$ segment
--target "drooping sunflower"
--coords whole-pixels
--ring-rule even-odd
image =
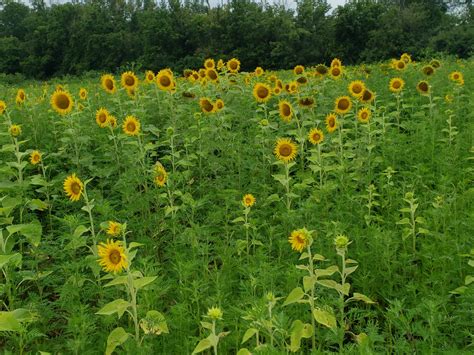
[[[305,70],[304,66],[300,65],[296,65],[293,70],[293,72],[295,75],[299,75],[303,74]]]
[[[214,103],[208,98],[201,98],[199,101],[200,109],[201,107],[202,112],[207,113],[212,113],[216,112],[216,107]]]
[[[301,76],[297,78],[296,82],[300,85],[304,85],[308,83],[308,79],[304,76]]]
[[[363,93],[359,98],[359,99],[362,103],[366,103],[367,104],[373,102],[375,98],[375,94],[370,90],[369,89],[365,89]]]
[[[21,135],[22,131],[21,126],[14,124],[12,124],[9,128],[9,132],[11,136],[16,138],[17,137],[20,135]]]
[[[20,88],[17,92],[16,97],[16,104],[20,105],[24,103],[26,99],[26,94],[25,90],[21,89]]]
[[[335,112],[339,114],[345,114],[350,111],[352,107],[352,103],[350,97],[348,96],[341,96],[343,97],[338,97],[335,101]]]
[[[331,62],[330,66],[333,67],[342,67],[342,61],[340,59],[336,58],[334,58]]]
[[[315,68],[317,74],[322,75],[324,75],[328,73],[328,68],[323,64],[318,64]]]
[[[259,67],[258,66],[255,70],[255,75],[258,77],[262,76],[264,73],[264,72],[263,68]]]
[[[282,80],[278,79],[277,80],[275,85],[281,89],[283,89],[283,84]]]
[[[148,85],[149,84],[153,83],[155,79],[155,75],[153,71],[149,70],[147,70],[145,74],[145,81]]]
[[[128,71],[121,74],[121,83],[123,87],[127,90],[134,90],[138,85],[138,79],[136,75],[132,71]]]
[[[418,83],[416,87],[418,92],[423,95],[428,95],[430,90],[430,87],[428,82],[424,80],[423,80],[419,82]]]
[[[2,115],[5,111],[7,106],[5,102],[2,100],[0,100],[0,115]]]
[[[213,68],[210,68],[206,69],[206,77],[213,82],[219,81],[218,80],[219,77],[217,71]]]
[[[217,68],[219,71],[223,71],[222,70],[225,66],[225,64],[223,60],[221,59],[219,59],[217,63]]]
[[[326,123],[326,128],[328,132],[328,133],[332,133],[337,129],[338,125],[337,117],[336,114],[332,113],[329,113],[326,117],[325,121]]]
[[[127,257],[125,251],[121,241],[106,240],[108,241],[105,243],[100,243],[98,246],[98,255],[100,258],[98,262],[102,267],[105,272],[117,273],[128,267]]]
[[[163,69],[158,72],[158,73],[155,78],[156,83],[161,90],[166,91],[171,91],[173,90],[175,86],[174,82],[173,73],[168,69]],[[205,75],[205,70],[204,72],[204,77]]]
[[[118,236],[122,231],[123,225],[120,223],[113,221],[108,221],[108,227],[106,233],[109,235],[114,236]]]
[[[359,122],[363,123],[367,123],[369,120],[372,114],[371,110],[369,108],[365,107],[363,108],[361,108],[357,113],[357,118]]]
[[[107,93],[112,94],[116,92],[116,89],[115,80],[113,76],[109,74],[103,74],[101,78],[101,84],[103,88]]]
[[[406,63],[404,60],[396,60],[394,63],[394,67],[396,70],[400,70],[401,71],[405,69],[407,64]]]
[[[115,116],[109,114],[108,119],[108,123],[114,130],[117,126],[117,120]]]
[[[402,54],[400,59],[403,61],[407,64],[411,63],[412,59],[410,55],[406,53],[404,53]]]
[[[254,86],[253,91],[253,95],[257,102],[265,102],[269,100],[271,96],[271,88],[267,85],[263,83],[258,83]]]
[[[157,162],[154,167],[154,181],[157,186],[162,187],[166,184],[168,175],[163,165],[159,162]]]
[[[84,187],[84,186],[81,180],[73,173],[72,175],[68,176],[65,180],[63,184],[63,187],[66,194],[70,199],[72,201],[77,201],[81,198]]]
[[[277,158],[285,163],[287,163],[291,161],[296,158],[297,152],[297,147],[295,143],[290,139],[286,138],[279,138],[276,143],[274,150],[274,153]]]
[[[247,194],[243,196],[242,202],[245,207],[251,207],[255,204],[256,200],[254,196],[251,194]]]
[[[405,83],[405,82],[402,78],[396,77],[397,78],[392,78],[389,83],[389,90],[394,93],[398,93],[402,91],[404,87]]]
[[[234,57],[227,62],[227,69],[232,73],[238,73],[238,72],[240,69],[240,61]]]
[[[200,77],[201,78],[205,78],[206,76],[206,69],[202,68],[200,69],[199,69],[198,73]]]
[[[324,135],[322,130],[317,128],[312,128],[314,129],[311,129],[308,135],[308,140],[314,145],[320,144],[324,139]]]
[[[430,65],[434,68],[437,69],[441,67],[441,62],[438,60],[436,59],[434,59],[430,61]]]
[[[96,113],[96,122],[99,126],[99,127],[103,128],[107,127],[107,126],[109,122],[109,117],[110,115],[108,111],[104,108],[100,108]]]
[[[51,99],[51,104],[54,110],[60,114],[63,115],[67,114],[72,111],[72,110],[74,103],[72,98],[70,94],[66,91],[55,91],[52,96]]]
[[[342,77],[342,73],[343,73],[342,67],[335,66],[337,67],[331,67],[329,70],[330,76],[334,79],[338,79]]]
[[[30,162],[32,165],[36,165],[41,162],[41,158],[42,156],[40,152],[41,151],[35,150],[30,154]]]
[[[434,74],[435,70],[431,65],[427,65],[422,68],[423,75],[424,74],[428,76],[430,76]]]
[[[79,96],[81,100],[86,100],[88,95],[88,91],[84,88],[80,88],[79,92]]]
[[[362,81],[358,80],[351,82],[348,87],[349,92],[353,97],[358,98],[360,97],[365,89],[365,85]]]
[[[209,58],[204,61],[204,68],[209,69],[214,69],[216,67],[214,59],[210,58]]]
[[[123,132],[128,135],[131,136],[135,136],[139,134],[140,130],[140,125],[141,127],[139,120],[135,117],[131,115],[127,116],[122,126]]]
[[[312,98],[310,97],[306,97],[304,98],[300,98],[298,102],[299,106],[305,108],[311,108],[314,106],[315,102],[316,101]]]
[[[299,88],[298,82],[294,81],[293,81],[288,84],[288,88],[287,90],[290,94],[294,94],[298,92],[298,88]]]
[[[309,231],[305,228],[302,229],[294,230],[291,234],[288,240],[291,245],[292,249],[301,253],[306,247],[310,244],[311,238]]]
[[[279,113],[282,120],[286,122],[290,122],[293,116],[293,109],[291,103],[285,100],[281,100],[278,105],[279,107]]]
[[[215,106],[218,112],[219,111],[223,109],[225,105],[223,100],[221,99],[217,99],[215,102]]]

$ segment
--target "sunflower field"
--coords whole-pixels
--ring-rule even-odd
[[[242,72],[239,59],[207,59],[199,69],[115,73],[0,86],[0,349],[3,354],[332,354],[466,354],[474,352],[473,133],[473,60],[436,59],[416,63],[407,53],[382,64],[346,66],[337,57],[329,64],[270,72],[258,66],[253,72]]]

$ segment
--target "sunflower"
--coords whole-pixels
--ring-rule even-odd
[[[410,55],[406,53],[404,53],[402,54],[400,59],[406,63],[407,64],[411,63],[412,60]]]
[[[18,137],[22,132],[21,126],[14,124],[9,127],[9,132],[12,137]]]
[[[463,82],[464,80],[463,75],[462,73],[458,71],[455,71],[449,74],[449,78],[451,81],[458,82]]]
[[[286,138],[279,138],[276,143],[274,150],[274,153],[277,158],[285,163],[289,162],[295,158],[297,154],[297,147],[295,143],[290,139]]]
[[[371,90],[367,89],[365,89],[363,93],[360,97],[359,100],[363,103],[370,103],[375,99],[375,95]]]
[[[304,76],[300,76],[302,77],[297,78],[296,82],[301,85],[304,85],[308,83],[308,79]]]
[[[122,231],[123,225],[120,223],[112,221],[108,221],[108,227],[106,233],[109,235],[114,236],[118,236]]]
[[[398,77],[394,78],[392,78],[389,83],[389,87],[390,91],[394,93],[398,93],[402,91],[405,84],[404,80]]]
[[[323,131],[317,128],[312,128],[314,129],[311,129],[308,135],[308,140],[314,145],[320,144],[324,139],[324,136]]]
[[[164,91],[171,91],[173,90],[175,86],[173,77],[173,73],[168,69],[164,69],[159,71],[155,78],[157,84],[160,89]],[[205,72],[204,70],[204,74],[205,76]]]
[[[202,69],[199,69],[198,73],[200,77],[201,78],[205,78],[206,76],[206,69],[200,68]]]
[[[161,163],[159,162],[157,162],[154,167],[154,172],[155,176],[154,177],[154,181],[157,186],[162,187],[166,184],[168,175],[165,169]]]
[[[348,96],[341,96],[343,97],[338,97],[335,101],[335,109],[336,113],[341,114],[345,114],[350,111],[352,107],[352,103],[350,97]]]
[[[80,88],[79,93],[79,95],[80,99],[84,100],[87,99],[88,93],[86,89],[84,88]]]
[[[428,95],[430,90],[430,87],[428,82],[424,80],[423,80],[419,82],[418,83],[416,87],[419,93],[423,95]]]
[[[396,70],[400,70],[400,71],[405,69],[407,64],[406,63],[405,61],[401,60],[395,60],[394,63],[394,67]]]
[[[222,310],[218,307],[212,307],[208,309],[207,313],[207,317],[208,317],[214,320],[222,319],[223,314]]]
[[[255,70],[255,75],[258,77],[264,74],[264,72],[263,68],[259,67],[258,66]]]
[[[263,83],[257,83],[254,87],[253,91],[253,95],[257,102],[265,102],[269,100],[271,96],[271,90],[269,86]]]
[[[199,100],[199,104],[201,108],[202,112],[207,113],[212,113],[216,112],[216,108],[215,106],[209,98],[202,98]]]
[[[339,79],[342,75],[342,67],[331,67],[329,70],[329,72],[332,78],[335,79]]]
[[[336,58],[334,58],[331,62],[330,67],[342,67],[342,61],[340,59]]]
[[[217,99],[215,102],[215,106],[218,112],[219,111],[223,109],[225,105],[223,100],[221,99]]]
[[[304,66],[300,65],[296,65],[293,70],[293,72],[295,75],[299,75],[303,74],[305,70]]]
[[[68,92],[64,91],[55,91],[52,96],[51,99],[51,104],[54,110],[59,113],[59,114],[64,115],[68,113],[72,110],[74,102],[71,96]]]
[[[298,92],[298,86],[299,88],[298,82],[294,81],[293,81],[288,84],[287,90],[290,94],[294,94]]]
[[[275,88],[274,86],[273,93],[273,94],[278,95],[280,94],[282,89],[280,87],[276,86]]]
[[[273,74],[268,77],[268,81],[275,84],[278,79],[279,78],[275,75]]]
[[[314,105],[315,101],[313,98],[309,97],[304,97],[306,98],[300,98],[298,102],[299,106],[303,107],[304,108],[312,108]]]
[[[255,204],[256,200],[254,196],[251,194],[247,194],[243,196],[242,202],[245,207],[251,207]]]
[[[336,114],[332,113],[331,113],[327,115],[325,120],[326,124],[326,128],[329,133],[332,133],[337,129],[338,125],[337,118]]]
[[[227,69],[232,73],[237,73],[240,69],[240,61],[234,57],[227,62]]]
[[[309,231],[305,228],[297,230],[295,230],[292,232],[288,240],[291,245],[292,249],[296,251],[301,252],[310,244],[311,238]]]
[[[78,201],[81,197],[84,187],[82,182],[74,173],[66,178],[63,184],[63,187],[66,194],[70,199],[72,201]]]
[[[322,75],[324,75],[328,73],[328,68],[323,64],[318,64],[315,68],[317,74]]]
[[[19,89],[17,92],[16,99],[16,103],[19,105],[23,104],[25,102],[26,98],[26,94],[24,90],[23,89]]]
[[[96,113],[96,123],[100,126],[98,127],[104,128],[108,125],[109,121],[109,117],[110,115],[108,111],[104,108],[100,108]]]
[[[117,120],[115,116],[109,114],[108,119],[108,123],[114,130],[117,126]]]
[[[349,92],[352,96],[356,98],[360,97],[365,89],[365,85],[362,81],[358,80],[357,81],[353,81],[349,84],[348,88]]]
[[[209,58],[204,61],[204,68],[207,69],[214,69],[216,66],[214,59],[210,58]]]
[[[136,117],[130,115],[128,116],[127,116],[122,126],[123,132],[126,134],[130,136],[135,136],[139,134],[140,130],[140,123]]]
[[[365,107],[363,108],[361,108],[357,113],[357,118],[359,122],[363,123],[367,123],[369,120],[372,114],[371,110],[369,108]]]
[[[122,73],[121,78],[121,83],[123,87],[127,90],[131,90],[135,89],[138,85],[138,79],[135,74],[131,71],[127,71],[127,72]]]
[[[153,71],[149,70],[147,70],[145,74],[145,81],[148,85],[149,84],[153,83],[155,79],[155,75]]]
[[[290,122],[292,118],[293,114],[293,109],[291,103],[285,100],[283,100],[278,103],[279,108],[279,113],[282,120],[286,122]]]
[[[219,59],[217,63],[217,68],[219,71],[223,71],[222,70],[225,66],[225,64],[223,60],[221,59]]]
[[[101,80],[101,84],[103,88],[107,93],[112,94],[116,92],[116,89],[115,80],[113,76],[109,74],[104,74],[106,75],[102,75]]]
[[[5,102],[1,100],[0,101],[0,115],[1,115],[5,112],[6,108],[7,107]]]
[[[437,69],[441,67],[441,62],[439,60],[435,59],[434,59],[432,60],[431,60],[430,64],[433,68]]]
[[[30,155],[30,162],[32,165],[36,165],[41,162],[41,154],[38,150],[34,150]]]
[[[422,68],[423,75],[424,74],[428,76],[432,76],[430,75],[434,74],[435,70],[431,65],[427,65]]]
[[[210,80],[214,82],[216,82],[218,79],[218,75],[217,71],[213,68],[208,68],[210,69],[206,69],[206,77]]]
[[[445,95],[445,102],[448,103],[452,103],[454,100],[454,96],[452,94],[449,94]]]
[[[127,258],[124,247],[122,246],[122,242],[120,241],[107,240],[107,243],[100,243],[98,246],[98,256],[100,257],[99,262],[105,272],[110,272],[115,273],[120,272],[124,269],[128,267]]]

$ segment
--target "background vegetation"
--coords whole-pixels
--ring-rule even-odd
[[[406,0],[353,1],[330,12],[330,7],[324,0],[298,0],[295,9],[273,4],[259,3],[247,0],[234,0],[211,8],[208,2],[196,0],[172,0],[157,2],[150,0],[93,0],[46,6],[44,0],[33,0],[30,6],[9,0],[1,0],[0,5],[0,73],[21,73],[28,77],[44,78],[56,75],[79,74],[92,70],[117,71],[123,66],[155,70],[170,66],[175,70],[199,67],[206,57],[239,58],[243,64],[242,70],[253,70],[258,65],[270,69],[293,67],[297,64],[310,65],[326,63],[335,56],[343,58],[346,64],[387,59],[408,51],[416,58],[432,56],[435,51],[467,57],[473,53],[474,45],[473,1]]]

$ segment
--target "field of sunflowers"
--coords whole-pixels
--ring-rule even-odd
[[[0,349],[3,354],[322,354],[327,353],[362,354],[466,354],[474,352],[474,327],[473,158],[474,113],[472,109],[474,62],[446,58],[417,63],[407,54],[379,65],[344,66],[338,58],[329,64],[272,72],[259,67],[252,73],[240,72],[240,60],[206,60],[201,69],[176,73],[170,70],[109,74],[9,85],[0,83],[0,335]]]

